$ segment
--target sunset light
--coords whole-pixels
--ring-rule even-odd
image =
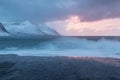
[[[0,0],[0,80],[120,80],[120,0]]]
[[[119,35],[120,31],[119,33],[120,29],[120,18],[110,19],[106,19],[97,21],[89,22],[82,22],[78,16],[72,16],[74,17],[70,17],[70,18],[66,20],[67,26],[66,24],[66,29],[69,33],[69,31],[73,32],[71,31],[76,31],[76,33],[84,34],[97,35],[102,35],[100,34],[105,35]]]

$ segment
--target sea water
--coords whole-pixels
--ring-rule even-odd
[[[15,54],[23,56],[77,56],[94,57],[105,57],[120,58],[120,37],[111,37],[103,36],[105,37],[93,36],[85,37],[81,36],[67,37],[64,36],[64,37],[48,38],[38,39],[40,38],[34,39],[36,38],[32,39],[33,38],[25,39],[7,38],[0,38],[0,54]]]

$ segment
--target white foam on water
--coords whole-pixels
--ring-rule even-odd
[[[16,54],[24,56],[82,56],[99,57],[105,57],[120,58],[120,54],[119,56],[120,50],[120,42],[118,41],[110,40],[102,39],[98,41],[93,41],[84,39],[76,38],[60,38],[50,41],[45,42],[41,44],[42,43],[39,43],[35,46],[31,48],[25,49],[20,49],[16,47],[7,48],[4,50],[0,50],[0,54]]]

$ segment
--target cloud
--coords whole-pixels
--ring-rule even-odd
[[[116,18],[120,17],[120,9],[119,11],[120,5],[120,0],[78,0],[78,3],[76,11],[77,15],[79,15],[80,16],[82,21],[92,21],[104,19],[109,18]]]
[[[80,20],[78,16],[73,16],[68,19],[63,21],[64,20],[60,21],[47,23],[47,25],[55,29],[60,33],[64,35],[74,35],[89,36],[109,36],[107,35],[112,36],[119,36],[120,32],[120,18],[110,19],[106,19],[97,21],[89,22],[84,22]],[[62,24],[63,27],[60,27],[61,25]]]
[[[42,22],[52,20],[60,19],[64,18],[68,13],[69,15],[69,10],[72,6],[73,5],[72,0],[51,0],[53,1],[49,0],[22,0],[24,1],[18,0],[0,0],[0,8],[1,6],[0,11],[1,12],[0,16],[7,19],[8,17],[8,19],[12,17],[13,19],[20,18],[20,17],[24,20],[30,20],[38,22]],[[64,4],[68,3],[67,4],[67,5]],[[2,16],[1,15],[2,13]]]
[[[21,0],[0,0],[0,18],[6,20],[28,20],[32,22],[39,23],[44,22],[42,23],[49,21],[62,20],[68,18],[69,16],[76,15],[82,20],[80,21],[92,21],[104,19],[109,18],[116,18],[120,17],[120,0]]]

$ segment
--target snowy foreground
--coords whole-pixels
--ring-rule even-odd
[[[0,55],[0,80],[120,80],[120,59],[108,58],[100,58],[76,57],[32,57],[12,55]]]

